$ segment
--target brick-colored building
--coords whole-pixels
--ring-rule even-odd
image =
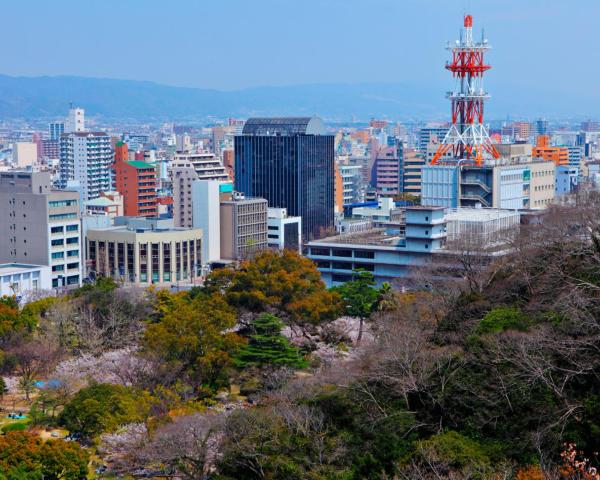
[[[115,184],[116,190],[120,192],[123,197],[124,216],[157,217],[157,182],[156,169],[154,164],[141,161],[129,161],[128,145],[123,142],[118,142],[115,147],[115,161],[114,165],[115,175]]]

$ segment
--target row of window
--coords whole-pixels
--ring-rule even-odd
[[[77,237],[66,238],[66,244],[70,245],[79,243],[79,238]],[[54,239],[51,241],[51,245],[54,246],[60,246],[64,245],[65,241],[61,238],[62,239]]]
[[[76,213],[65,213],[63,214],[53,214],[49,215],[49,216],[50,221],[54,221],[72,219],[78,218]]]
[[[77,200],[62,200],[58,201],[50,201],[49,203],[49,207],[66,207],[73,206],[77,204]]]
[[[57,226],[55,227],[51,227],[51,233],[53,234],[60,233],[64,233],[65,229],[63,226]],[[67,225],[66,227],[66,231],[69,232],[77,232],[79,229],[79,225],[75,224],[76,225]]]
[[[64,252],[54,252],[50,255],[52,259],[63,259],[64,257]],[[71,250],[67,252],[67,257],[71,257],[70,258],[79,256],[79,250]]]
[[[349,258],[353,257],[353,251],[351,250],[334,249],[330,253],[330,249],[328,248],[311,247],[311,255],[318,256],[330,256],[344,258]],[[375,252],[371,251],[355,250],[354,253],[354,258],[371,259],[375,259]]]

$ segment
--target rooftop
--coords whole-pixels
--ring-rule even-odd
[[[0,275],[16,274],[19,273],[27,272],[33,269],[39,269],[44,267],[37,265],[24,264],[18,263],[6,263],[4,264],[0,264]]]
[[[246,123],[243,130],[243,135],[282,135],[286,136],[297,135],[321,135],[325,134],[325,128],[323,123],[319,117],[275,117],[273,118],[250,118]]]
[[[397,223],[396,228],[378,228],[357,232],[343,234],[321,239],[317,241],[309,242],[309,245],[335,244],[346,245],[365,245],[380,246],[393,248],[397,248],[404,241],[405,237],[401,230],[403,226]]]
[[[121,204],[105,197],[98,197],[98,198],[87,201],[83,204],[86,206],[97,207],[103,207],[119,205]]]
[[[155,168],[155,164],[142,161],[130,161],[127,163],[137,169],[153,169]]]

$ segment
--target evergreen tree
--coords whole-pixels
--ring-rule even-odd
[[[271,314],[265,313],[254,321],[252,325],[254,332],[249,338],[249,343],[240,350],[236,357],[236,363],[238,367],[257,366],[264,366],[268,365],[277,366],[288,366],[296,368],[303,368],[307,366],[307,362],[302,357],[296,348],[291,345],[287,338],[282,335],[281,332],[283,325],[279,318]]]

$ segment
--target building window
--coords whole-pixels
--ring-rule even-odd
[[[352,256],[352,250],[342,250],[334,249],[332,252],[332,256],[336,257],[351,258]]]
[[[77,224],[73,225],[67,225],[66,228],[67,232],[77,232],[79,229]],[[55,228],[60,228],[62,232],[62,227],[57,227]]]
[[[355,258],[368,259],[374,259],[375,257],[375,252],[369,251],[356,251],[354,252],[354,256]]]

